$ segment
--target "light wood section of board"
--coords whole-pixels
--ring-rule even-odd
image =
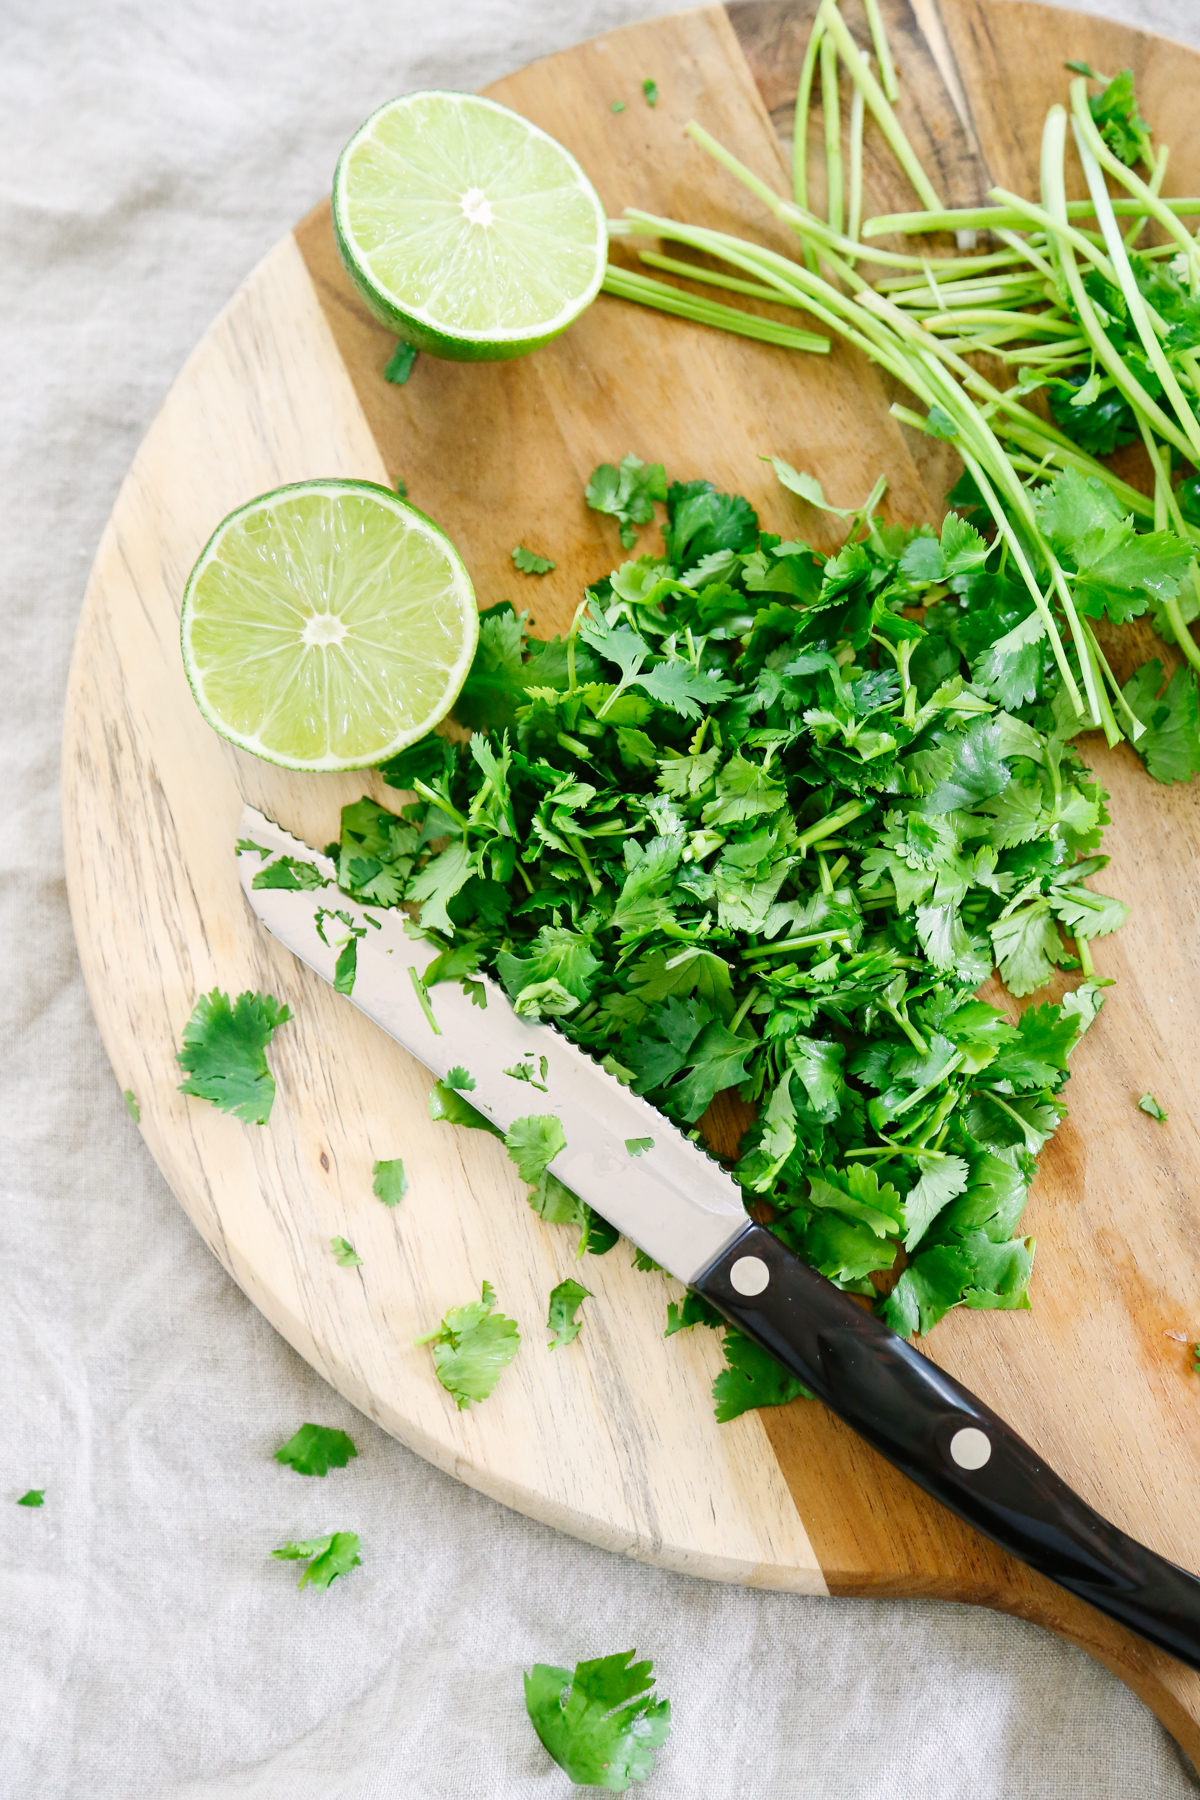
[[[836,501],[852,504],[887,472],[889,517],[938,519],[954,453],[892,421],[888,383],[844,346],[819,359],[729,338],[603,298],[556,344],[521,362],[468,367],[421,358],[404,388],[382,379],[392,341],[358,306],[339,266],[323,205],[267,258],[199,346],[138,455],[101,546],[80,625],[64,732],[64,804],[69,887],[84,970],[119,1083],[136,1093],[149,1146],[202,1234],[252,1299],[314,1366],[389,1431],[481,1489],[591,1541],[704,1575],[808,1591],[953,1597],[1019,1613],[1079,1641],[1144,1696],[1193,1757],[1200,1753],[1200,1679],[1033,1576],[936,1507],[820,1408],[802,1403],[716,1428],[708,1396],[720,1353],[707,1332],[661,1339],[667,1283],[632,1271],[627,1246],[576,1266],[569,1234],[540,1225],[497,1144],[427,1120],[428,1075],[259,932],[238,891],[231,849],[243,797],[317,845],[336,834],[338,809],[374,778],[295,778],[232,751],[205,728],[187,693],[176,643],[179,600],[190,565],[216,521],[249,496],[293,478],[340,473],[405,483],[462,549],[483,605],[511,597],[545,635],[568,622],[584,584],[621,558],[613,529],[581,500],[591,467],[629,451],[749,494],[767,527],[830,547],[830,522],[775,487],[758,455],[772,451],[816,474]],[[1086,746],[1113,798],[1104,886],[1135,908],[1130,927],[1096,947],[1097,966],[1119,983],[1076,1058],[1068,1121],[1044,1156],[1025,1225],[1040,1239],[1031,1313],[953,1316],[937,1329],[934,1356],[1006,1416],[1108,1517],[1184,1565],[1199,1568],[1200,1391],[1183,1337],[1200,1338],[1200,883],[1200,791],[1152,785],[1130,752]],[[781,189],[799,57],[816,0],[744,0],[613,34],[526,69],[490,90],[564,140],[584,162],[613,213],[631,203],[785,243],[767,212],[681,135],[692,115]],[[1044,109],[1062,94],[1064,57],[1135,70],[1144,110],[1172,145],[1171,187],[1197,192],[1200,149],[1188,98],[1200,90],[1200,60],[1186,51],[1088,18],[999,0],[883,0],[905,88],[900,117],[949,204],[976,203],[993,183],[1032,188]],[[293,1007],[270,1052],[280,1090],[268,1129],[247,1128],[178,1092],[174,1049],[197,994],[213,986],[269,988]],[[488,1402],[458,1415],[411,1339],[488,1277],[523,1332],[523,1351]],[[577,1344],[550,1355],[543,1326],[549,1287],[572,1272],[594,1291]],[[868,133],[867,211],[909,206],[905,183]],[[374,1159],[403,1155],[411,1190],[394,1213],[370,1195]],[[556,559],[544,581],[516,576],[509,553],[519,542]],[[1127,632],[1113,648],[1125,672],[1151,645]],[[1171,1112],[1165,1128],[1135,1109],[1149,1087]],[[337,1267],[330,1236],[348,1236],[364,1266]],[[640,99],[645,75],[659,82],[656,109]],[[810,147],[820,193],[820,115]]]
[[[429,1074],[263,934],[241,897],[232,849],[246,798],[317,846],[336,836],[339,807],[372,786],[370,777],[297,777],[230,750],[203,723],[187,689],[178,651],[178,605],[189,568],[216,520],[254,494],[312,473],[387,478],[293,239],[266,258],[193,355],[132,466],[97,558],[73,661],[64,752],[65,819],[71,899],[84,969],[117,1079],[139,1098],[142,1130],[166,1178],[227,1270],[300,1353],[370,1416],[431,1460],[512,1506],[608,1547],[731,1580],[824,1592],[824,1582],[778,1463],[756,1415],[723,1430],[714,1421],[708,1391],[722,1360],[710,1333],[662,1339],[668,1282],[633,1270],[627,1245],[576,1266],[569,1234],[538,1222],[504,1150],[490,1138],[429,1121]],[[197,995],[213,987],[271,990],[293,1009],[270,1051],[279,1091],[268,1128],[248,1127],[179,1092],[175,1048]],[[449,1306],[473,1297],[486,1276],[521,1329],[524,1350],[488,1402],[460,1414],[434,1378],[429,1350],[412,1344]],[[572,1272],[594,1291],[582,1337],[551,1355],[545,1325],[549,1289]],[[394,1212],[372,1197],[373,1161],[403,1155],[411,1190]],[[332,1235],[347,1236],[364,1261],[360,1270],[339,1267],[329,1246]]]

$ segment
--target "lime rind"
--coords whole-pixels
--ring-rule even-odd
[[[190,575],[182,602],[181,641],[185,670],[198,706],[213,728],[239,747],[276,764],[304,771],[347,770],[380,762],[423,736],[449,712],[469,670],[478,639],[478,616],[470,577],[451,541],[433,521],[378,484],[332,478],[291,484],[249,501],[218,525]]]
[[[576,159],[547,133],[511,110],[480,96],[435,89],[388,102],[364,123],[340,156],[333,187],[333,220],[340,255],[366,304],[377,318],[404,340],[440,356],[463,360],[491,360],[525,354],[560,334],[593,301],[604,277],[608,229],[599,199]]]

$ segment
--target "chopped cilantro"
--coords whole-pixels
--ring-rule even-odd
[[[654,1140],[651,1136],[625,1139],[625,1147],[630,1156],[637,1157],[653,1148]]]
[[[584,1298],[592,1297],[592,1292],[569,1277],[554,1287],[549,1298],[547,1328],[552,1334],[548,1347],[552,1350],[570,1343],[579,1335],[583,1323],[574,1316]]]
[[[414,1340],[417,1345],[431,1343],[438,1382],[454,1397],[459,1410],[468,1409],[472,1401],[484,1401],[491,1393],[502,1370],[516,1355],[521,1341],[516,1322],[493,1310],[497,1296],[487,1280],[483,1281],[480,1301],[449,1309],[436,1330]]]
[[[184,1028],[182,1044],[176,1058],[189,1078],[179,1086],[181,1092],[207,1100],[245,1122],[267,1124],[275,1095],[275,1081],[267,1065],[265,1051],[277,1027],[291,1019],[289,1008],[268,994],[244,992],[232,1004],[227,994],[216,989],[200,998]]]
[[[338,1532],[319,1538],[297,1542],[289,1542],[269,1553],[273,1558],[292,1561],[301,1560],[307,1564],[298,1584],[301,1589],[310,1584],[318,1589],[327,1589],[333,1581],[361,1564],[359,1536],[350,1532]]]
[[[622,113],[626,108],[626,102],[619,100],[614,100],[611,104],[610,111],[614,114]]]
[[[1195,672],[1185,664],[1179,666],[1160,694],[1164,672],[1158,659],[1151,659],[1137,669],[1122,691],[1131,708],[1147,729],[1133,746],[1145,761],[1149,773],[1159,782],[1190,781],[1200,770],[1200,709]]]
[[[236,843],[236,853],[241,854],[256,853],[264,861],[270,857],[273,853],[270,849],[263,846],[251,839],[239,838]]]
[[[632,558],[595,583],[567,641],[533,639],[510,607],[485,616],[467,704],[468,744],[431,736],[388,765],[387,780],[418,794],[400,816],[347,809],[371,854],[358,877],[390,883],[384,904],[417,903],[437,946],[425,983],[494,977],[522,1016],[546,1022],[686,1131],[730,1089],[754,1112],[734,1168],[747,1203],[767,1202],[779,1237],[839,1285],[872,1301],[902,1332],[926,1331],[950,1308],[1023,1307],[1034,1249],[1018,1228],[1037,1154],[1061,1121],[1071,1048],[1098,1012],[1105,981],[1092,975],[1090,946],[1124,921],[1124,903],[1098,889],[1106,794],[1074,747],[1059,674],[1032,601],[1011,581],[1002,548],[952,512],[937,531],[886,526],[865,507],[845,511],[847,542],[831,557],[761,530],[750,503],[701,480],[671,484],[655,469],[652,494],[666,497],[665,553]],[[1134,534],[1085,476],[1040,486],[1037,517],[1083,593],[1112,614],[1155,605],[1178,578],[1177,554],[1153,533]],[[557,1116],[527,1115],[504,1138],[542,1220],[574,1227],[580,1252],[609,1249],[616,1235],[550,1168],[567,1146]],[[722,1417],[792,1398],[799,1385],[733,1332],[716,1394]],[[654,512],[643,464],[629,458],[594,477],[590,498],[612,514]],[[1013,995],[1033,994],[1059,970],[1085,970],[1059,1002],[1029,1008],[1017,1025],[975,993],[997,964]],[[430,1094],[431,1116],[497,1132],[448,1079]],[[1168,700],[1155,669],[1145,724],[1169,737],[1171,712],[1193,693],[1183,676]],[[775,459],[788,490],[834,514],[816,481]],[[509,1078],[543,1089],[549,1069],[533,1054],[508,1068]],[[670,1331],[709,1321],[691,1297],[671,1304]],[[874,1277],[900,1273],[888,1299],[877,1300]]]
[[[700,1323],[714,1329],[725,1325],[724,1317],[701,1295],[690,1290],[681,1302],[669,1302],[667,1312],[667,1324],[664,1336],[669,1337],[682,1330],[691,1329]]]
[[[390,1160],[376,1160],[373,1170],[373,1192],[387,1207],[394,1207],[400,1203],[408,1189],[408,1182],[402,1159],[397,1158]]]
[[[652,1771],[655,1751],[666,1741],[670,1728],[670,1702],[655,1698],[652,1662],[634,1663],[634,1650],[577,1664],[574,1670],[536,1663],[524,1679],[526,1707],[532,1724],[545,1749],[574,1784],[624,1792],[632,1781],[644,1781]]]
[[[16,1501],[17,1505],[29,1508],[40,1508],[44,1503],[45,1489],[29,1489]]]
[[[336,1236],[330,1239],[332,1249],[339,1265],[345,1267],[362,1266],[362,1259],[344,1236]]]
[[[461,1092],[473,1090],[476,1086],[475,1080],[463,1066],[457,1065],[449,1070],[445,1078],[446,1085]]]
[[[125,1089],[123,1093],[124,1104],[131,1118],[135,1124],[140,1124],[140,1106],[132,1089]]]
[[[554,570],[556,566],[554,561],[531,551],[519,545],[511,553],[512,560],[518,570],[526,574],[543,575]]]
[[[407,485],[403,477],[397,477],[395,484],[395,490],[399,498],[406,499],[408,496],[408,492]]]
[[[1159,1121],[1166,1121],[1168,1114],[1152,1094],[1147,1092],[1140,1097],[1137,1103],[1140,1110]]]
[[[341,1430],[305,1422],[274,1454],[275,1460],[306,1476],[324,1477],[330,1468],[343,1468],[358,1452],[351,1438]]]
[[[1088,107],[1106,143],[1120,161],[1132,168],[1140,159],[1152,168],[1154,160],[1149,128],[1138,112],[1132,72],[1126,68],[1110,81],[1101,94],[1089,98]],[[1092,75],[1091,69],[1079,69],[1081,73]]]
[[[713,1388],[716,1418],[721,1423],[727,1422],[750,1410],[762,1407],[785,1404],[797,1398],[812,1398],[811,1392],[756,1343],[731,1327],[726,1330],[722,1344],[727,1366],[716,1378]]]
[[[418,355],[417,349],[410,344],[399,342],[384,369],[385,379],[390,383],[401,385],[407,383]]]
[[[647,77],[642,81],[642,90],[647,104],[653,107],[657,105],[659,94],[657,83],[653,78]]]

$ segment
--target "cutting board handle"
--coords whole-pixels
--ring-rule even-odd
[[[868,1311],[803,1262],[769,1231],[752,1224],[694,1284],[736,1327],[762,1346],[883,1456],[949,1509],[1030,1567],[1194,1669],[1200,1669],[1200,1580],[1131,1538],[1093,1511],[1003,1419]]]

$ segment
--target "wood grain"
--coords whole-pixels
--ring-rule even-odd
[[[750,494],[768,527],[828,545],[824,520],[768,483],[758,455],[771,450],[816,473],[835,499],[858,500],[885,470],[893,518],[939,517],[950,451],[895,425],[881,377],[843,346],[821,360],[721,336],[602,297],[564,338],[529,360],[467,368],[422,357],[402,389],[382,380],[392,341],[361,311],[340,271],[324,204],[265,259],[195,351],[136,458],[99,551],[78,632],[64,731],[64,816],[70,896],[85,974],[118,1081],[139,1097],[145,1137],[171,1185],[226,1269],[309,1362],[388,1430],[480,1489],[594,1542],[708,1576],[815,1592],[947,1596],[1022,1614],[1079,1641],[1145,1697],[1188,1751],[1200,1755],[1200,1680],[1041,1582],[936,1508],[826,1413],[802,1403],[716,1428],[707,1393],[721,1357],[709,1333],[660,1338],[667,1282],[634,1273],[624,1246],[577,1272],[596,1293],[581,1340],[553,1357],[542,1348],[547,1290],[575,1268],[568,1234],[545,1229],[526,1208],[513,1170],[493,1141],[428,1122],[428,1075],[257,930],[239,895],[231,848],[243,798],[318,845],[335,834],[338,809],[373,777],[295,777],[238,754],[207,730],[188,696],[177,649],[179,599],[188,569],[216,520],[250,496],[292,478],[339,473],[405,483],[462,548],[483,605],[511,597],[546,632],[567,623],[582,587],[619,556],[613,532],[580,499],[590,468],[630,450]],[[1138,926],[1098,946],[1097,963],[1120,984],[1077,1055],[1070,1118],[1045,1154],[1026,1220],[1039,1239],[1033,1313],[953,1316],[937,1329],[935,1356],[1005,1415],[1103,1512],[1168,1556],[1200,1566],[1194,1498],[1200,1402],[1185,1346],[1166,1332],[1200,1336],[1200,1133],[1188,1112],[1200,1069],[1198,793],[1154,786],[1129,752],[1087,747],[1113,797],[1108,889],[1134,904]],[[681,134],[691,115],[786,192],[783,152],[810,1],[745,0],[621,31],[530,67],[490,90],[565,141],[593,174],[611,211],[636,204],[780,242],[770,216]],[[975,202],[993,181],[1031,186],[1044,108],[1062,93],[1065,56],[1136,69],[1145,110],[1172,145],[1171,186],[1196,188],[1200,157],[1177,47],[1070,14],[981,0],[884,0],[906,96],[900,114],[949,203]],[[213,985],[270,988],[296,1014],[271,1050],[280,1090],[269,1129],[250,1129],[177,1092],[176,1042],[197,994]],[[459,1415],[411,1339],[489,1278],[526,1342],[487,1405]],[[907,206],[909,191],[870,133],[866,166],[870,211]],[[372,1161],[403,1154],[411,1192],[394,1214],[371,1197]],[[508,553],[517,542],[554,555],[556,572],[536,583],[515,574]],[[328,1247],[334,1233],[355,1243],[363,1268],[339,1269]],[[1164,1129],[1132,1104],[1149,1087],[1172,1114]],[[660,83],[657,109],[639,98],[647,73]]]

